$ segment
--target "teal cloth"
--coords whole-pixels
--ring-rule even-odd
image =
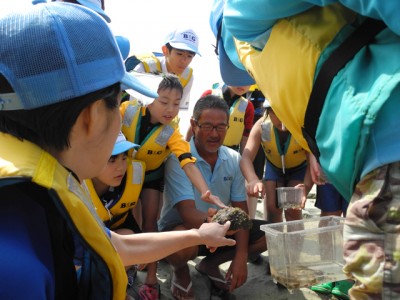
[[[370,171],[382,165],[400,160],[400,122],[398,117],[400,73],[400,24],[398,16],[400,9],[400,1],[362,0],[310,0],[306,1],[286,0],[236,0],[226,2],[224,13],[225,39],[230,34],[241,40],[250,42],[255,48],[262,49],[268,40],[269,31],[278,19],[285,17],[295,15],[308,9],[314,5],[324,6],[338,2],[362,15],[382,20],[389,26],[378,35],[374,44],[361,50],[335,77],[329,90],[317,131],[317,143],[321,152],[321,164],[329,180],[348,201],[359,179]],[[317,67],[316,74],[332,50],[336,48],[353,29],[349,26],[342,30],[321,56]],[[225,47],[228,55],[235,52]]]

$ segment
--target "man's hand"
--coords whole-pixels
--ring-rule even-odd
[[[229,288],[230,292],[232,292],[236,289],[242,286],[247,280],[248,271],[247,268],[247,260],[245,257],[244,259],[240,258],[234,258],[231,263],[225,278],[226,281],[229,282]]]
[[[203,242],[212,253],[219,247],[224,246],[233,246],[236,244],[236,240],[226,238],[225,236],[230,226],[230,222],[229,221],[223,225],[216,223],[206,223],[202,224],[198,230],[200,236]]]
[[[221,208],[225,208],[226,206],[220,199],[218,196],[212,195],[210,191],[208,189],[203,195],[202,193],[201,199],[205,202],[216,205]]]

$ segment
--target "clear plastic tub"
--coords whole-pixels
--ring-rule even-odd
[[[271,274],[274,282],[282,284],[292,293],[298,288],[307,287],[321,283],[343,280],[347,278],[342,271],[344,265],[343,252],[343,239],[342,234],[343,230],[344,218],[333,216],[306,219],[302,220],[262,225],[261,230],[265,231],[267,241],[269,261]]]
[[[302,199],[303,195],[303,188],[299,187],[278,187],[280,188],[276,188],[277,194],[277,207],[281,209],[297,208],[301,208]]]

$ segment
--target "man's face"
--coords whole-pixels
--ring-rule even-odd
[[[195,121],[191,119],[191,123],[195,139],[195,144],[198,151],[200,155],[207,154],[216,153],[220,147],[223,143],[226,133],[228,126],[228,117],[225,112],[219,109],[205,109],[201,114],[199,120]]]

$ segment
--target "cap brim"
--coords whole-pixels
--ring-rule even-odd
[[[127,151],[133,148],[137,148],[141,146],[128,141],[122,141],[116,144],[115,145],[112,151],[111,155],[118,155]]]
[[[111,22],[111,21],[110,17],[106,14],[104,10],[103,10],[98,6],[94,4],[89,1],[83,0],[77,0],[80,4],[89,8],[93,10],[99,14],[109,23]]]
[[[161,75],[157,75],[149,73],[142,73],[131,71],[129,75],[133,76],[136,80],[140,82],[142,86],[146,86],[152,93],[145,93],[139,89],[130,87],[124,88],[124,84],[121,88],[122,90],[126,90],[129,94],[138,100],[145,105],[151,104],[154,100],[154,99],[158,98],[158,94],[152,91],[157,91],[160,83],[164,77]]]
[[[140,95],[148,97],[154,100],[154,99],[158,97],[157,91],[159,82],[162,80],[160,79],[155,87],[154,84],[149,85],[150,81],[145,81],[146,76],[142,76],[143,74],[144,73],[133,72],[128,73],[127,71],[121,81],[121,90],[125,90],[129,93],[131,94],[132,90],[133,91],[137,92],[139,96]]]
[[[226,52],[221,38],[219,42],[218,47],[219,56],[220,70],[221,76],[224,82],[225,83],[230,86],[245,86],[255,84],[255,80],[247,73],[247,71],[241,69],[235,66],[229,58]]]
[[[123,60],[126,60],[129,55],[130,49],[130,43],[129,39],[123,36],[115,36],[116,41],[120,51]]]
[[[174,42],[169,42],[169,43],[172,47],[180,50],[184,50],[193,52],[201,56],[200,52],[195,47],[191,47],[190,45],[184,43]]]

